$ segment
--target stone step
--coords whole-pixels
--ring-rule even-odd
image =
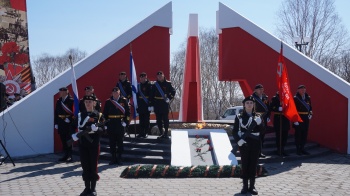
[[[157,139],[157,136],[149,135],[148,138],[135,138],[134,134],[129,135],[124,138],[124,147],[123,162],[133,164],[171,164],[171,140],[161,139]],[[306,155],[300,156],[296,155],[296,152],[294,144],[294,136],[289,134],[285,150],[290,156],[282,157],[278,156],[275,141],[275,132],[266,133],[264,145],[262,152],[266,155],[266,158],[260,158],[258,163],[263,163],[282,162],[295,160],[306,159],[325,155],[331,153],[331,150],[326,148],[320,147],[317,143],[309,142],[306,144],[305,149],[312,155],[304,156]],[[111,156],[109,152],[108,137],[104,135],[101,139],[101,148],[100,159],[103,160],[109,161]],[[236,153],[236,158],[240,164],[240,154],[238,150]],[[232,135],[228,138],[230,138],[232,145],[236,145],[233,140]],[[78,155],[78,148],[74,148],[74,154]]]

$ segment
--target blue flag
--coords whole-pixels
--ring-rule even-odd
[[[130,67],[131,79],[132,91],[133,107],[134,112],[133,113],[133,118],[135,119],[138,114],[136,110],[138,106],[137,101],[137,78],[136,71],[132,55],[132,52],[130,52]]]

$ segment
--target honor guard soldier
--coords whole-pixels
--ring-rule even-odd
[[[119,80],[116,85],[116,87],[118,87],[120,89],[121,95],[129,101],[132,95],[132,89],[131,84],[126,75],[126,72],[120,72],[119,76]]]
[[[152,111],[152,107],[150,106],[150,102],[151,84],[147,78],[147,74],[143,71],[140,75],[140,82],[137,87],[138,89],[137,96],[137,100],[138,106],[137,111],[139,115],[139,120],[141,129],[139,135],[136,137],[141,138],[146,138],[150,127],[150,112]]]
[[[84,90],[85,90],[85,95],[88,96],[94,96],[96,99],[96,101],[94,101],[95,106],[95,110],[98,110],[96,111],[101,112],[101,102],[97,97],[94,92],[94,90],[93,86],[86,86]],[[82,98],[79,103],[79,111],[81,112],[86,111],[85,104],[84,105],[84,101]]]
[[[74,132],[74,127],[72,126],[73,118],[74,114],[73,113],[74,100],[73,99],[69,94],[67,87],[63,87],[59,89],[59,93],[60,97],[56,102],[55,110],[54,125],[55,129],[57,129],[62,143],[64,154],[64,156],[57,161],[62,161],[71,162],[73,161],[72,156],[72,147],[67,145],[67,141],[71,138],[71,136]]]
[[[276,138],[277,154],[280,156],[287,156],[289,155],[285,152],[284,148],[287,142],[289,129],[290,129],[290,121],[283,115],[282,106],[280,102],[280,98],[278,90],[275,96],[271,98],[270,110],[274,112],[274,121],[273,121],[275,133],[276,133]]]
[[[85,135],[79,137],[73,137],[77,135],[73,133],[72,137],[74,141],[79,141],[79,149],[81,165],[83,170],[82,176],[85,186],[85,190],[79,195],[97,195],[96,190],[96,184],[99,179],[98,170],[97,168],[98,164],[100,144],[100,134],[105,130],[103,123],[105,120],[102,114],[93,107],[95,107],[96,97],[92,95],[85,95],[83,99],[86,110],[79,113],[78,117],[75,121],[75,125],[79,130],[77,134],[83,131]]]
[[[109,141],[110,151],[112,157],[109,165],[116,164],[122,164],[121,160],[123,151],[123,144],[124,134],[129,123],[130,117],[130,111],[127,99],[120,95],[120,90],[117,86],[112,89],[112,96],[106,100],[103,113],[106,119],[110,121],[106,124],[107,128],[107,132],[109,137]],[[116,146],[118,147],[116,150]]]
[[[252,95],[256,101],[255,102],[256,106],[255,111],[261,116],[262,122],[260,126],[261,130],[260,136],[261,140],[261,145],[263,146],[265,134],[267,128],[267,124],[270,120],[270,116],[269,103],[268,97],[265,93],[264,95],[264,88],[261,84],[257,84],[255,87],[254,93]],[[261,151],[260,156],[261,157],[265,158],[266,157]]]
[[[158,71],[160,72],[157,72],[157,81],[153,83],[151,94],[151,103],[153,107],[154,105],[154,111],[156,115],[156,122],[160,132],[160,137],[157,138],[162,138],[169,139],[168,135],[169,119],[168,115],[169,115],[170,102],[174,97],[176,92],[172,85],[170,81],[167,81],[162,71]],[[164,134],[163,131],[163,123],[164,125]]]
[[[299,155],[309,155],[311,154],[304,149],[307,140],[309,126],[309,122],[312,117],[313,113],[312,112],[311,100],[310,96],[306,93],[306,89],[305,85],[300,85],[298,88],[296,95],[294,96],[294,100],[298,113],[301,118],[303,122],[294,122],[293,126],[295,129],[295,142],[298,156]]]
[[[253,96],[247,96],[243,101],[243,111],[236,116],[234,123],[233,137],[239,148],[241,156],[242,174],[243,183],[243,187],[240,194],[245,194],[249,191],[253,196],[259,194],[255,188],[255,180],[257,165],[259,157],[261,150],[261,141],[259,135],[261,134],[261,130],[259,126],[262,122],[259,114],[255,113],[254,103],[256,102]],[[248,189],[248,180],[250,184]]]

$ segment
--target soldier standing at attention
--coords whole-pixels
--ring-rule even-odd
[[[110,121],[106,124],[109,140],[110,152],[112,156],[111,160],[109,163],[110,165],[117,164],[121,165],[122,164],[121,160],[123,151],[123,142],[125,130],[129,124],[130,116],[130,111],[127,99],[120,95],[120,90],[117,86],[112,89],[112,96],[106,100],[103,113],[104,117]]]
[[[132,96],[132,89],[131,84],[126,75],[126,72],[120,72],[119,76],[119,80],[116,85],[120,90],[122,96],[126,98],[128,101],[129,103],[129,101]]]
[[[94,90],[93,86],[86,86],[84,90],[85,90],[85,95],[88,96],[94,96],[96,99],[95,103],[94,101],[95,106],[95,110],[98,110],[96,111],[101,112],[101,102],[97,97],[94,92]],[[79,111],[81,112],[86,111],[85,104],[84,105],[84,101],[82,98],[79,103]]]
[[[290,121],[283,115],[282,108],[280,101],[280,98],[279,93],[277,90],[276,94],[271,100],[270,108],[274,113],[274,122],[273,120],[274,125],[274,129],[276,134],[276,138],[277,154],[280,156],[288,156],[288,155],[284,150],[284,148],[287,142],[288,136],[288,132],[290,128]],[[283,124],[281,126],[280,122],[281,123]]]
[[[298,156],[299,155],[309,155],[311,154],[304,149],[307,140],[309,126],[309,122],[312,117],[313,113],[312,112],[311,100],[310,96],[306,93],[306,89],[305,85],[300,85],[298,88],[296,95],[294,97],[294,101],[299,115],[303,121],[304,122],[294,122],[293,126],[295,129],[295,142]]]
[[[162,71],[158,71],[160,72],[157,72],[157,81],[153,83],[151,94],[151,102],[154,107],[154,111],[156,115],[156,121],[158,128],[160,132],[160,137],[157,138],[162,138],[169,139],[168,133],[169,123],[169,116],[168,118],[169,112],[170,102],[174,97],[176,92],[172,85],[170,81],[167,81]],[[164,126],[164,133],[163,130],[163,124]]]
[[[67,146],[67,142],[71,137],[71,136],[74,132],[74,127],[72,126],[73,118],[73,112],[74,102],[73,98],[69,95],[68,89],[65,87],[63,87],[59,89],[59,93],[60,97],[56,102],[54,120],[54,125],[55,129],[57,129],[62,143],[64,154],[64,156],[57,161],[73,162],[72,155],[72,146]]]
[[[98,123],[104,122],[104,118],[102,113],[98,112],[94,107],[96,101],[96,97],[92,95],[85,95],[83,99],[85,105],[86,111],[80,112],[76,121],[75,122],[75,126],[78,127],[79,131],[88,131],[88,136],[93,140],[91,141],[87,140],[85,136],[80,137],[79,142],[79,149],[81,165],[83,170],[82,177],[85,185],[85,189],[83,191],[79,196],[92,196],[97,195],[96,188],[96,184],[99,179],[98,170],[97,168],[98,164],[99,155],[100,147],[100,134],[104,131],[104,127],[99,127]],[[76,141],[79,138],[75,138]]]
[[[270,116],[269,103],[268,96],[264,93],[264,89],[262,85],[261,84],[257,84],[255,87],[254,93],[251,95],[253,96],[255,100],[256,107],[255,109],[256,113],[260,115],[262,119],[262,122],[260,126],[259,126],[261,129],[260,136],[261,140],[261,144],[263,147],[265,134],[267,128],[267,124],[270,120]],[[260,156],[260,157],[264,158],[266,157],[261,151]]]
[[[141,138],[146,138],[147,136],[150,125],[150,112],[153,108],[149,106],[150,104],[150,98],[149,98],[151,91],[151,84],[148,80],[147,78],[147,74],[143,71],[140,75],[140,82],[138,85],[137,101],[138,105],[137,111],[139,115],[139,120],[141,129],[139,135],[136,137]]]
[[[253,196],[259,194],[255,188],[255,180],[257,165],[259,157],[261,150],[261,141],[259,137],[261,130],[258,125],[262,123],[262,121],[259,114],[255,113],[255,99],[251,96],[247,96],[243,101],[243,111],[236,116],[234,124],[233,136],[235,141],[239,147],[241,155],[242,175],[243,183],[243,187],[240,194],[245,194],[249,191]],[[248,179],[250,184],[248,189]]]

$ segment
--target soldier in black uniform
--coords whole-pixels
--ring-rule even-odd
[[[138,105],[137,111],[139,115],[139,120],[141,129],[140,134],[136,137],[141,138],[146,138],[147,136],[150,125],[150,112],[152,109],[150,106],[150,102],[151,84],[147,78],[147,74],[143,71],[140,75],[140,82],[138,85],[137,101]]]
[[[262,122],[260,126],[259,126],[261,130],[260,136],[261,140],[261,144],[263,147],[265,134],[267,128],[267,124],[270,120],[270,116],[269,103],[268,96],[264,93],[264,89],[262,85],[261,84],[257,84],[255,87],[254,93],[251,95],[255,98],[256,102],[255,101],[256,106],[255,111],[261,116],[262,120]],[[260,156],[261,157],[266,157],[261,151]]]
[[[120,89],[121,95],[129,101],[131,99],[132,95],[132,89],[131,84],[126,75],[126,72],[120,72],[119,76],[119,80],[116,85],[116,87],[118,87]]]
[[[277,154],[280,156],[288,156],[288,155],[284,150],[284,148],[287,142],[288,136],[288,132],[290,128],[290,121],[283,115],[282,108],[280,101],[280,99],[279,92],[277,91],[275,96],[271,99],[270,110],[274,112],[274,122],[273,120],[274,125],[274,129],[276,134],[276,138]],[[282,124],[279,123],[282,122]]]
[[[101,102],[97,97],[94,92],[94,90],[93,86],[86,86],[84,90],[85,90],[85,95],[88,96],[94,96],[96,99],[95,104],[94,102],[95,106],[95,110],[98,110],[96,111],[101,112]],[[82,112],[86,111],[85,104],[84,105],[84,100],[82,99],[80,99],[79,104],[79,111]]]
[[[236,116],[234,124],[233,136],[235,141],[238,144],[241,156],[242,171],[243,187],[240,194],[245,194],[249,191],[253,195],[257,195],[258,193],[255,188],[255,182],[256,170],[260,152],[261,152],[261,141],[259,135],[261,134],[261,130],[258,125],[262,124],[262,121],[259,114],[255,113],[255,109],[254,106],[255,100],[252,96],[248,96],[243,100],[243,104],[244,108],[242,112]],[[250,184],[248,189],[248,179]]]
[[[176,92],[171,83],[171,82],[166,80],[164,75],[162,71],[158,71],[160,72],[157,72],[157,81],[153,84],[151,92],[151,103],[153,107],[154,105],[154,111],[156,115],[156,120],[160,133],[160,137],[158,138],[162,138],[169,139],[168,135],[169,119],[168,115],[169,113],[170,102],[174,97]],[[164,134],[163,131],[163,123],[164,125]]]
[[[299,155],[309,155],[311,154],[304,149],[307,140],[309,125],[309,121],[312,117],[313,113],[312,114],[312,109],[310,96],[306,93],[306,89],[305,85],[300,85],[298,88],[296,95],[294,96],[294,100],[296,107],[297,110],[303,122],[294,122],[293,128],[294,126],[295,130],[295,142],[298,156]]]
[[[109,164],[122,164],[121,160],[123,151],[123,142],[125,130],[129,124],[130,116],[130,111],[127,99],[120,95],[120,90],[117,86],[112,89],[112,95],[110,99],[106,100],[103,113],[106,119],[109,119],[109,121],[106,125],[107,127],[107,131],[109,138],[110,152],[112,156],[111,160]],[[116,146],[118,147],[116,151]],[[117,155],[118,152],[118,157]]]
[[[100,144],[100,135],[104,130],[104,125],[99,125],[96,123],[103,123],[105,119],[101,113],[94,109],[94,106],[96,101],[96,97],[92,95],[86,95],[83,99],[85,105],[86,111],[83,111],[78,114],[78,117],[75,121],[75,126],[81,131],[86,131],[89,136],[81,136],[79,139],[79,149],[81,165],[83,170],[82,177],[85,185],[85,189],[79,196],[90,195],[97,195],[96,190],[96,183],[99,179],[98,170],[97,168],[98,164]],[[85,137],[89,137],[93,140],[91,142]],[[78,140],[79,138],[73,137],[74,140]]]
[[[72,155],[72,147],[67,145],[67,141],[71,138],[72,133],[74,133],[74,127],[72,126],[73,118],[74,114],[73,113],[74,100],[73,99],[69,94],[67,87],[63,87],[59,89],[60,98],[56,101],[55,113],[54,124],[56,130],[57,128],[62,144],[64,153],[65,153],[63,157],[58,160],[59,161],[73,162]]]

